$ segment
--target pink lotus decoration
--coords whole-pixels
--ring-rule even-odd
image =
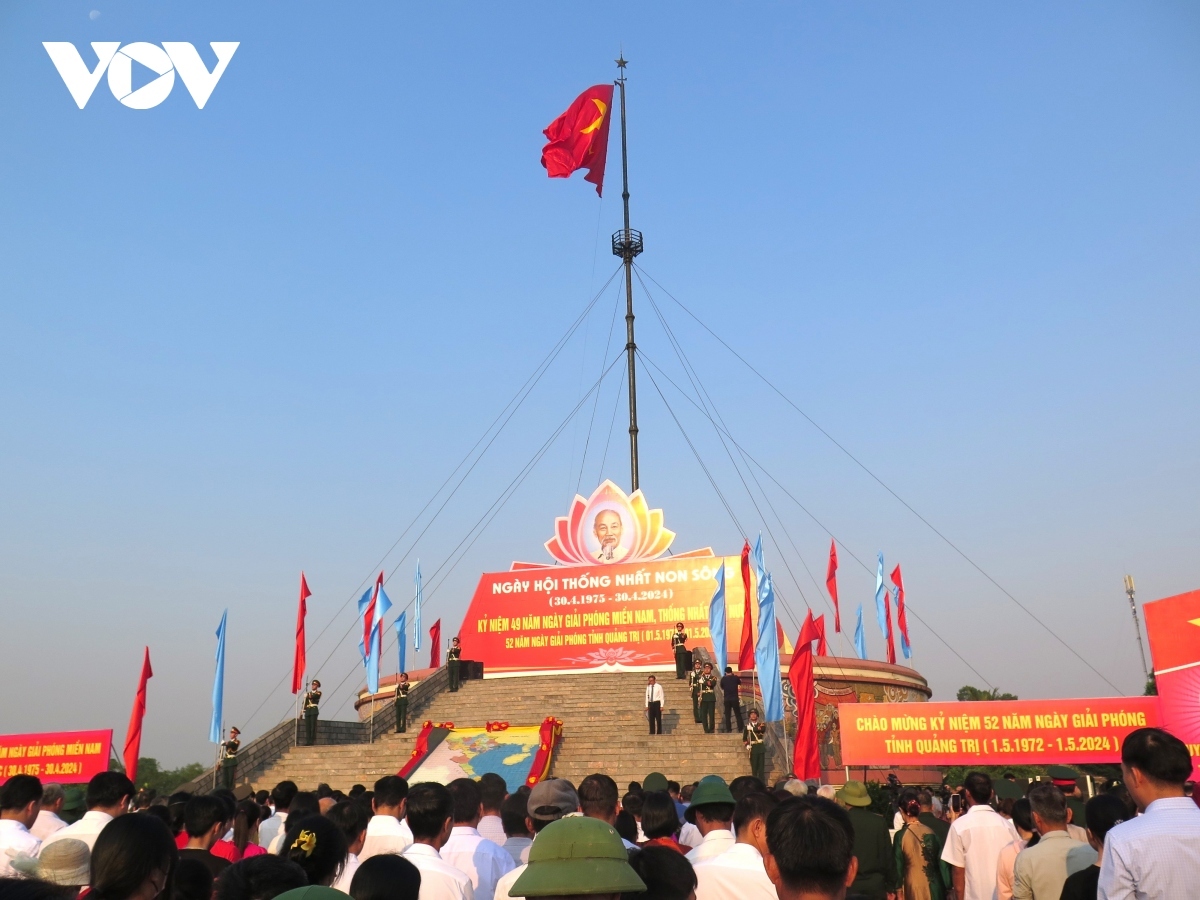
[[[651,659],[651,654],[638,653],[621,647],[613,647],[594,651],[585,656],[564,658],[564,661],[600,665],[629,665],[643,659]]]
[[[604,480],[588,499],[576,494],[569,516],[556,518],[554,537],[544,544],[552,557],[565,565],[591,565],[616,562],[627,563],[656,559],[666,552],[675,537],[675,533],[663,527],[663,513],[661,509],[649,509],[640,489],[629,496],[610,480]],[[606,546],[596,532],[599,527],[613,528],[617,533],[616,543],[610,536]]]

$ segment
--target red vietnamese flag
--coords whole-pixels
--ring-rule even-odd
[[[835,618],[835,633],[841,632],[837,584],[836,575],[838,564],[835,540],[831,540],[826,582],[828,591],[833,603]]]
[[[749,562],[750,546],[747,540],[742,550],[740,566],[744,589],[744,614],[740,638],[738,668],[743,671],[754,669],[755,665],[755,657],[752,622],[750,567]]]
[[[579,169],[585,168],[589,171],[584,180],[596,185],[598,195],[602,195],[614,85],[604,84],[589,88],[579,95],[567,110],[543,131],[549,141],[542,150],[541,162],[551,178],[566,178]]]
[[[430,644],[430,668],[435,669],[440,668],[441,621],[440,617],[429,630]]]
[[[887,654],[888,662],[892,664],[896,664],[896,658],[894,632],[890,598],[890,593],[885,590],[884,597],[887,631]]]
[[[153,675],[147,646],[144,651],[143,663],[125,742],[123,757],[127,777],[136,783],[143,720],[146,710],[147,682]]]
[[[306,645],[305,632],[306,600],[311,594],[302,570],[301,577],[299,601],[295,636],[294,665],[291,693],[295,694],[303,689],[303,678],[306,667]]]
[[[820,778],[820,771],[816,718],[815,685],[812,644],[813,639],[824,644],[824,629],[822,620],[814,621],[810,608],[800,631],[789,668],[788,679],[792,687],[797,709],[797,728],[794,750],[793,772],[801,779]]]

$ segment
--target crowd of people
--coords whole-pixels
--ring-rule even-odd
[[[590,774],[577,785],[554,778],[511,791],[499,776],[412,785],[396,774],[342,793],[323,784],[308,792],[289,781],[240,800],[229,790],[155,797],[118,772],[100,773],[88,783],[83,814],[72,822],[61,786],[20,774],[0,785],[0,900],[346,900],[501,900],[524,897],[637,898],[641,900],[1039,900],[1175,900],[1200,895],[1200,800],[1187,795],[1192,760],[1185,745],[1164,731],[1148,728],[1132,732],[1122,745],[1122,785],[1087,801],[1082,822],[1074,822],[1072,798],[1052,782],[1033,782],[1021,797],[998,802],[989,776],[972,772],[946,803],[929,791],[891,786],[892,820],[874,811],[880,800],[860,781],[838,787],[790,778],[770,787],[751,774],[727,782],[716,775],[682,786],[655,772],[621,790],[605,773]]]

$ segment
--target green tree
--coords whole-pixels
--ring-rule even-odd
[[[1154,673],[1151,673],[1147,679],[1144,690],[1144,696],[1157,696],[1158,694],[1156,679]]]
[[[198,762],[189,764],[173,769],[163,769],[157,759],[148,757],[139,757],[136,786],[139,790],[151,789],[160,795],[165,795],[173,792],[181,785],[193,780],[205,771],[206,767]],[[123,766],[115,762],[110,765],[114,770],[123,771]]]
[[[986,690],[967,685],[959,689],[956,696],[958,701],[994,701],[999,700],[1003,701],[1020,699],[1016,695],[1006,692],[1002,693],[998,688]]]

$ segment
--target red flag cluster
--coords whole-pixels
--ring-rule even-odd
[[[824,614],[814,619],[810,608],[801,628],[789,668],[788,678],[793,690],[797,711],[797,729],[794,750],[793,769],[798,778],[804,779],[820,777],[816,712],[814,665],[812,642],[818,641],[817,655],[828,655],[824,623]]]

